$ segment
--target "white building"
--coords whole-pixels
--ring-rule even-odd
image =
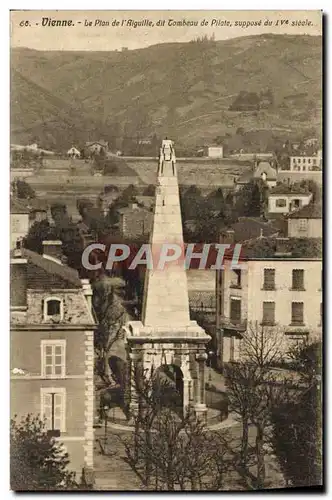
[[[281,184],[276,186],[269,192],[268,197],[268,214],[287,214],[292,212],[303,207],[304,206],[309,204],[311,200],[313,195],[308,190],[297,185],[291,185]]]
[[[220,300],[221,324],[223,328],[223,360],[226,362],[239,360],[241,356],[241,335],[252,325],[264,326],[277,329],[284,339],[284,349],[289,348],[291,344],[307,338],[312,339],[322,336],[322,277],[321,240],[301,240],[300,244],[298,239],[262,238],[243,246],[243,252],[242,269],[232,270],[227,264],[221,276],[219,294],[217,288],[217,300]]]
[[[322,170],[322,150],[320,150],[314,155],[306,155],[290,156],[289,163],[289,167],[287,170],[293,172],[320,171]]]
[[[289,237],[306,238],[322,238],[323,227],[322,214],[322,208],[321,204],[315,203],[310,203],[310,204],[303,207],[303,208],[292,213],[287,217],[288,229],[288,233],[287,233]]]
[[[76,147],[72,146],[67,152],[67,156],[68,156],[72,158],[79,158],[81,157],[81,153],[80,152]]]

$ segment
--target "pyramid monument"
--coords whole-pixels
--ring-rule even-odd
[[[193,410],[198,417],[206,419],[205,389],[206,345],[210,338],[196,322],[190,319],[187,279],[183,255],[184,244],[175,154],[173,144],[170,140],[164,140],[160,152],[153,222],[150,237],[150,247],[153,259],[153,266],[147,266],[145,277],[143,303],[141,321],[130,321],[125,326],[125,342],[129,359],[129,390],[130,406],[133,412],[137,403],[134,379],[135,370],[140,368],[140,372],[150,376],[161,366],[175,366],[182,379],[182,403],[184,412]],[[175,261],[160,265],[161,254],[165,249],[165,245],[182,249],[181,256]],[[167,256],[173,252],[167,250]]]

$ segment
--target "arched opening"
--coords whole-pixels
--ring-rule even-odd
[[[154,395],[160,405],[160,406],[170,408],[181,413],[183,410],[183,374],[181,369],[176,364],[163,364],[156,369],[153,375],[153,387]]]

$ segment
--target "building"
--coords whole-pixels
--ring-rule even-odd
[[[121,208],[117,210],[119,217],[119,229],[120,235],[124,237],[135,238],[143,237],[149,235],[151,228],[153,216],[153,213],[149,210],[143,207],[139,207],[137,203],[132,203],[127,207]]]
[[[11,236],[11,249],[15,249],[17,240],[22,240],[28,233],[31,226],[35,221],[39,222],[48,218],[48,206],[45,201],[37,198],[27,200],[25,199],[19,199],[14,196],[11,196],[10,203],[10,214]]]
[[[103,151],[105,153],[107,153],[108,149],[108,142],[107,142],[103,140],[99,140],[101,141],[86,142],[85,148],[89,154],[99,154]]]
[[[125,341],[130,361],[129,373],[130,387],[130,407],[132,412],[137,410],[138,402],[134,380],[135,373],[140,372],[150,376],[166,369],[174,375],[184,414],[189,410],[194,412],[197,417],[205,419],[207,415],[205,396],[206,345],[210,338],[200,326],[190,318],[186,270],[182,265],[171,265],[161,269],[146,269],[142,314],[142,321],[129,321],[125,327]],[[158,181],[150,242],[153,249],[157,249],[166,241],[170,241],[183,247],[183,235],[175,156],[174,150],[170,160],[164,159],[158,169]]]
[[[270,162],[264,161],[260,161],[262,162],[259,162],[254,171],[253,176],[255,179],[261,178],[267,184],[269,188],[272,188],[276,186],[277,182],[277,171],[271,166]]]
[[[307,188],[302,187],[296,184],[292,185],[283,184],[279,184],[268,193],[268,215],[274,215],[287,214],[304,206],[309,204],[312,198],[313,194],[307,190]]]
[[[322,214],[322,205],[319,203],[311,203],[292,213],[287,217],[288,231],[288,236],[298,238],[322,238],[323,227]]]
[[[289,164],[287,170],[294,172],[317,171],[322,171],[322,150],[320,150],[314,155],[309,155],[303,154],[294,156],[290,156],[289,160]]]
[[[20,200],[14,197],[11,197],[10,202],[10,245],[11,249],[14,249],[18,240],[22,240],[28,233],[30,225],[30,210],[24,202],[26,200]]]
[[[241,359],[241,340],[243,333],[252,325],[278,329],[284,340],[283,346],[285,353],[292,344],[304,339],[322,338],[322,241],[318,239],[278,238],[261,238],[243,245],[242,250],[241,269],[232,269],[226,264],[224,270],[217,273],[217,309],[224,338],[219,337],[218,341],[223,347],[218,350],[223,353],[223,362],[235,361]]]
[[[67,156],[74,159],[82,157],[80,152],[76,147],[72,146],[67,152]]]
[[[211,158],[223,158],[223,146],[205,146],[205,147],[197,151],[198,156],[203,156]]]
[[[63,443],[70,459],[69,469],[75,471],[80,478],[83,470],[87,481],[90,481],[93,467],[93,408],[94,388],[93,384],[94,356],[94,345],[93,341],[95,324],[91,303],[92,291],[88,280],[80,280],[76,271],[60,263],[61,242],[57,241],[44,242],[44,254],[40,255],[23,248],[14,250],[11,259],[11,302],[10,306],[11,324],[10,344],[11,362],[11,414],[22,417],[30,413],[45,418],[46,426],[51,436]]]

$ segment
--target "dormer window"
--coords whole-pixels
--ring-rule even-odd
[[[57,297],[50,297],[44,300],[44,319],[47,321],[60,322],[63,318],[63,300]]]

